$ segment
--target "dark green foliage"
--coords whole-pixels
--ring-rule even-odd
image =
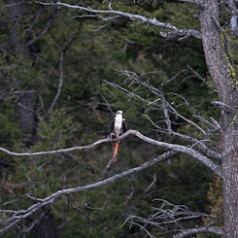
[[[218,111],[210,107],[210,101],[216,98],[216,93],[194,74],[194,70],[204,79],[207,75],[201,43],[193,39],[181,41],[166,41],[159,34],[160,29],[143,24],[137,21],[129,21],[122,19],[118,22],[103,22],[90,13],[63,8],[45,7],[35,4],[20,4],[23,14],[19,13],[17,25],[12,26],[11,7],[1,8],[2,20],[0,35],[1,48],[0,131],[0,146],[12,150],[25,151],[22,141],[26,135],[21,131],[16,106],[18,98],[17,91],[34,90],[39,94],[40,102],[37,112],[39,122],[37,128],[40,141],[28,149],[32,151],[42,151],[88,144],[109,135],[112,112],[118,109],[123,110],[129,127],[156,139],[174,143],[186,143],[162,133],[149,122],[148,116],[164,129],[163,114],[161,110],[108,85],[105,81],[113,82],[132,91],[137,89],[128,83],[125,76],[121,75],[122,69],[134,72],[151,85],[159,89],[164,82],[163,92],[169,102],[179,105],[183,102],[182,97],[186,98],[192,107],[183,106],[177,107],[181,114],[191,119],[194,111],[207,117],[218,117]],[[166,199],[175,204],[183,204],[195,211],[207,211],[207,192],[212,176],[211,172],[192,159],[183,155],[179,156],[133,176],[97,189],[63,197],[50,205],[56,220],[59,237],[145,237],[145,232],[136,226],[125,222],[129,215],[137,215],[146,218],[151,212],[154,198]],[[20,158],[7,156],[1,152],[2,157],[15,162],[15,171],[1,170],[1,193],[0,197],[2,209],[24,209],[34,202],[24,196],[29,193],[40,198],[46,197],[59,189],[89,184],[105,178],[101,175],[111,156],[112,144],[105,144],[88,151],[80,151],[67,154]],[[113,2],[113,8],[132,13],[141,14],[177,25],[182,28],[197,28],[196,9],[191,9],[187,4],[179,4],[174,1],[153,1],[137,5],[130,1]],[[162,152],[159,148],[146,144],[138,139],[130,137],[121,142],[117,165],[107,172],[106,177],[139,165]],[[48,115],[48,111],[58,89],[60,74],[60,55],[64,52],[63,75],[63,84],[60,96],[53,111]],[[201,134],[197,133],[193,128],[174,116],[176,131],[200,138]],[[72,4],[80,4],[100,9],[107,9],[108,1],[91,1],[66,1]],[[158,99],[148,90],[142,87],[137,91],[141,97],[151,101]],[[17,39],[20,48],[25,50],[21,51],[11,46],[11,27],[16,27]],[[16,237],[18,230],[14,228],[6,233],[6,237]],[[150,227],[152,233],[163,235],[163,231]],[[34,229],[22,237],[35,237]],[[22,224],[25,229],[33,217]],[[169,83],[164,83],[176,75],[178,76]],[[13,187],[6,189],[5,181]],[[156,176],[156,181],[150,189],[149,187]]]

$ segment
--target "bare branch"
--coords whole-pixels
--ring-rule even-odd
[[[64,75],[63,69],[64,59],[64,51],[62,50],[61,52],[59,66],[59,81],[57,89],[57,92],[51,104],[47,113],[48,114],[50,114],[55,106],[60,96],[62,90]]]
[[[230,107],[226,104],[222,102],[218,101],[212,101],[212,103],[211,101],[212,105],[216,106],[227,112],[230,112],[228,113],[232,112],[232,108]]]
[[[178,114],[177,110],[173,109],[175,108],[170,105],[170,109],[172,110],[175,115],[177,115],[177,116],[185,121],[190,124],[197,128],[197,129],[205,135],[207,134],[201,127],[192,121],[188,119],[179,113]]]
[[[199,0],[178,0],[181,2],[185,2],[194,4],[199,5],[201,5],[201,1]]]
[[[198,152],[194,149],[189,147],[175,144],[171,144],[164,142],[157,141],[151,138],[147,137],[140,133],[141,132],[129,130],[130,133],[133,134],[139,138],[151,144],[157,145],[167,149],[171,149],[175,151],[183,153],[189,155],[198,160],[214,171],[217,174],[222,177],[221,168],[205,156]],[[123,136],[122,134],[121,139]]]
[[[184,232],[190,231],[190,228],[189,230],[185,230],[184,225],[186,221],[190,221],[194,219],[199,219],[207,217],[212,217],[211,216],[205,213],[195,212],[190,211],[186,206],[182,205],[175,205],[163,199],[159,199],[157,198],[152,201],[157,203],[151,208],[152,212],[152,214],[145,218],[135,215],[129,215],[124,224],[128,222],[131,224],[137,225],[145,231],[147,231],[146,227],[149,225],[160,229],[166,231],[164,232],[169,232],[182,231],[178,234],[182,234]],[[173,228],[171,229],[170,224]],[[222,232],[221,228],[220,231]]]
[[[131,85],[133,84],[137,84],[146,88],[155,95],[162,100],[162,105],[161,105],[165,116],[166,124],[169,129],[170,125],[170,120],[168,117],[168,109],[169,109],[176,115],[188,123],[195,127],[201,132],[205,135],[207,135],[206,131],[202,129],[199,125],[188,119],[179,113],[177,111],[170,103],[166,101],[162,91],[154,87],[146,82],[140,80],[140,76],[139,78],[135,73],[128,71],[122,71],[122,74],[126,76],[127,78],[128,79],[132,81]],[[120,89],[122,89],[122,87],[119,88],[119,86],[107,81],[104,81],[108,84],[114,87],[116,87]],[[133,93],[132,95],[143,101],[141,97]],[[127,89],[126,93],[130,92]],[[182,99],[186,102],[187,102],[184,98]],[[125,92],[125,88],[123,91]],[[154,104],[155,100],[154,102],[151,102]],[[160,106],[159,104],[156,105]],[[143,76],[142,74],[141,78]],[[151,103],[150,101],[149,104]]]
[[[187,68],[192,72],[193,72],[196,77],[201,80],[204,84],[208,85],[205,79],[195,70],[189,65],[187,65]]]
[[[32,156],[49,155],[63,153],[65,153],[80,150],[88,150],[93,148],[97,146],[98,145],[109,142],[113,141],[112,139],[108,138],[104,139],[101,139],[91,144],[82,146],[78,146],[67,148],[60,149],[56,150],[45,151],[35,152],[14,152],[1,147],[0,146],[0,151],[1,151],[9,155],[14,156],[21,157]]]
[[[153,122],[151,118],[147,115],[145,115],[145,119],[146,118],[151,122],[153,126],[159,130],[159,132],[164,133],[168,133],[174,136],[180,137],[179,138],[189,142],[193,143],[193,146],[197,146],[202,153],[209,157],[220,160],[222,159],[222,155],[219,153],[215,151],[210,149],[205,145],[203,141],[199,140],[196,139],[196,138],[183,134],[176,132],[171,128],[165,131],[158,127],[155,122]]]
[[[53,5],[66,7],[71,9],[75,9],[92,13],[99,14],[119,15],[120,16],[126,17],[132,20],[140,20],[141,22],[156,26],[160,28],[171,30],[172,32],[168,33],[162,32],[160,32],[161,36],[168,38],[188,37],[191,36],[196,38],[201,39],[201,33],[197,30],[191,30],[193,29],[185,30],[179,29],[175,26],[169,23],[160,22],[155,18],[148,18],[144,16],[136,14],[133,14],[121,11],[111,9],[109,10],[103,10],[93,9],[89,7],[85,7],[76,5],[72,5],[64,3],[59,2],[61,1],[55,2],[47,3],[39,1],[35,1],[36,4],[45,5],[45,6],[49,6]]]
[[[165,98],[163,94],[162,90],[156,88],[146,82],[139,79],[145,75],[139,76],[132,72],[128,71],[122,71],[122,74],[126,76],[128,80],[133,81],[129,85],[129,87],[133,85],[139,85],[136,90],[131,91],[117,84],[107,81],[103,81],[107,84],[122,91],[127,94],[140,100],[148,105],[153,105],[157,107],[163,111],[165,119],[164,119],[167,126],[167,130],[163,131],[148,115],[144,115],[152,124],[155,128],[159,129],[159,131],[180,137],[180,138],[193,143],[206,155],[210,157],[222,160],[222,155],[217,152],[210,149],[204,144],[204,142],[192,137],[182,134],[176,132],[172,130],[171,125],[170,119],[168,114],[169,112],[174,114],[193,126],[201,132],[208,138],[210,132],[205,131],[203,128],[194,122],[188,119],[179,113]],[[155,95],[157,96],[157,99],[152,102],[142,97],[135,92],[139,86],[143,86]],[[218,128],[204,118],[197,115],[193,111],[193,117],[198,119],[207,125],[209,125],[213,130]],[[175,94],[181,98],[187,106],[189,103],[182,96]]]
[[[189,236],[198,234],[203,233],[212,233],[218,235],[223,235],[223,230],[219,228],[210,226],[211,227],[207,227],[203,226],[205,227],[194,228],[182,231],[182,232],[178,234],[173,236],[173,238],[183,238]]]
[[[128,130],[127,132],[120,136],[116,139],[112,139],[108,138],[99,140],[91,144],[82,146],[78,146],[69,148],[61,149],[57,150],[45,151],[29,153],[29,152],[24,153],[12,152],[8,150],[1,147],[0,146],[0,151],[4,152],[9,155],[22,157],[25,156],[32,156],[47,155],[61,153],[73,151],[78,150],[86,150],[91,149],[101,144],[114,141],[123,139],[130,135],[133,135],[150,144],[156,145],[161,147],[165,149],[171,150],[189,155],[201,162],[222,178],[222,174],[219,166],[217,165],[206,156],[200,153],[194,149],[190,147],[185,146],[176,144],[172,144],[155,140],[155,139],[150,138],[145,136],[138,131],[132,130]]]
[[[17,211],[9,210],[0,210],[0,213],[9,214],[13,214],[6,222],[0,230],[0,234],[1,233],[6,231],[17,224],[24,219],[25,219],[30,216],[38,210],[43,207],[47,205],[52,203],[55,200],[65,195],[73,193],[77,193],[88,190],[97,188],[113,182],[135,173],[137,173],[143,170],[156,164],[157,163],[165,160],[176,154],[178,152],[173,151],[169,151],[162,154],[147,162],[146,162],[139,166],[128,170],[121,173],[108,178],[89,185],[81,186],[60,190],[43,199],[37,199],[37,203],[24,210]],[[35,198],[32,200],[36,200]]]

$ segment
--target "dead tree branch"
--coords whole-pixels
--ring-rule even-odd
[[[183,238],[189,236],[198,234],[203,233],[212,233],[218,235],[223,235],[223,230],[219,228],[211,226],[207,227],[206,226],[202,227],[194,228],[186,230],[185,230],[180,233],[173,236],[173,238]]]
[[[174,235],[174,237],[186,237],[181,235],[186,235],[197,234],[203,232],[210,232],[215,233],[215,231],[220,234],[223,233],[222,229],[217,228],[213,227],[214,228],[208,227],[198,228],[194,234],[195,229],[191,229],[185,230],[184,226],[185,226],[186,221],[190,221],[194,219],[199,219],[211,216],[205,213],[195,212],[190,211],[186,206],[182,205],[175,205],[163,199],[155,199],[152,201],[157,203],[151,208],[152,214],[145,218],[135,215],[129,215],[124,224],[127,223],[138,226],[148,233],[147,227],[152,226],[166,232],[170,232],[179,231],[178,235]],[[171,231],[170,226],[174,227]],[[152,233],[150,237],[153,237]]]
[[[193,37],[199,39],[201,39],[201,34],[198,30],[190,29],[179,29],[175,26],[169,23],[160,22],[155,18],[148,18],[144,16],[136,14],[129,13],[111,9],[113,8],[109,8],[109,10],[103,10],[93,9],[89,7],[85,7],[77,5],[73,5],[65,3],[63,3],[59,1],[54,3],[54,2],[47,3],[39,1],[35,1],[36,4],[38,4],[46,6],[60,6],[72,9],[80,10],[81,11],[85,11],[88,13],[101,14],[112,15],[116,15],[128,18],[131,20],[138,20],[144,23],[145,23],[164,29],[166,29],[172,31],[168,33],[162,32],[160,32],[160,35],[166,38],[182,38]]]
[[[160,162],[165,160],[176,154],[178,152],[172,151],[168,151],[160,155],[149,161],[144,163],[137,167],[128,170],[121,173],[97,182],[88,185],[71,188],[60,190],[43,199],[37,198],[34,197],[33,200],[38,202],[24,210],[17,211],[11,210],[0,210],[0,213],[2,213],[9,217],[3,225],[1,229],[0,228],[0,233],[2,233],[8,230],[12,227],[19,223],[21,221],[27,218],[41,208],[47,205],[52,203],[57,199],[65,195],[74,193],[78,193],[84,191],[93,189],[106,185],[106,184],[114,182],[132,174],[137,173]],[[8,215],[11,214],[10,216]]]
[[[176,136],[184,140],[191,142],[203,153],[207,156],[213,158],[221,160],[222,159],[222,155],[216,151],[209,148],[205,145],[204,141],[199,140],[191,136],[186,135],[173,131],[171,125],[171,119],[169,114],[175,115],[177,117],[181,118],[184,122],[189,124],[196,128],[200,133],[201,131],[207,142],[210,134],[210,129],[208,130],[203,129],[200,125],[180,114],[175,107],[177,105],[173,105],[167,101],[164,95],[162,90],[154,87],[146,82],[140,80],[140,78],[144,75],[140,76],[132,72],[127,71],[123,71],[122,75],[126,76],[126,80],[129,80],[128,86],[129,88],[134,85],[136,85],[136,89],[130,90],[112,82],[104,81],[107,85],[115,88],[120,90],[125,93],[131,98],[133,97],[141,101],[149,106],[154,106],[163,112],[164,116],[165,123],[168,129],[162,129],[147,115],[144,116],[151,122],[153,126],[161,132]],[[142,86],[149,90],[153,94],[158,98],[153,101],[146,99],[141,96],[136,91]],[[221,128],[217,128],[217,125],[214,126],[213,120],[212,123],[208,121],[204,118],[198,115],[193,111],[192,112],[193,118],[197,119],[204,124],[209,127],[213,130],[218,130]],[[182,97],[178,94],[177,96],[184,100],[184,104],[188,106],[189,103]]]
[[[57,102],[60,96],[62,89],[64,77],[63,65],[64,63],[64,51],[62,50],[61,52],[59,66],[59,81],[56,94],[51,104],[47,113],[47,114],[51,114],[51,113]]]
[[[133,135],[150,144],[158,146],[165,149],[171,150],[189,155],[194,158],[201,162],[221,177],[222,177],[220,166],[216,164],[206,156],[195,150],[194,148],[176,144],[172,144],[155,140],[144,135],[138,131],[134,130],[128,130],[127,132],[115,139],[105,138],[107,139],[101,139],[91,144],[82,146],[78,146],[69,148],[54,150],[49,151],[31,152],[33,153],[25,152],[26,153],[13,152],[1,147],[0,146],[0,151],[4,152],[9,155],[21,157],[32,156],[46,155],[62,153],[74,151],[79,150],[88,150],[93,148],[101,144],[111,142],[117,140],[125,139],[128,135]]]

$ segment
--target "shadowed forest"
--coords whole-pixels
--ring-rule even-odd
[[[0,231],[2,237],[49,238],[70,237],[110,238],[115,237],[159,237],[163,238],[182,237],[213,238],[222,234],[223,222],[223,194],[221,174],[221,153],[224,145],[220,142],[221,134],[221,111],[226,105],[220,103],[221,97],[208,68],[200,35],[199,6],[189,3],[194,1],[159,0],[85,1],[72,0],[63,2],[86,9],[81,9],[55,4],[51,1],[40,2],[15,0],[0,1],[1,22],[0,27],[0,162]],[[122,110],[129,131],[120,141],[119,151],[116,162],[110,164],[114,141],[107,136],[111,133],[111,124],[117,110]],[[223,45],[229,45],[229,53],[226,58],[232,57],[235,68],[237,59],[236,52],[237,42],[229,27],[229,6],[224,3],[219,3],[222,10],[219,21],[222,25],[221,36]],[[159,26],[136,16],[171,24],[164,26]],[[109,13],[102,11],[117,11],[137,15],[133,17],[128,15]],[[173,26],[179,29],[192,29],[195,33],[177,31]],[[61,194],[47,200],[43,199],[63,190]],[[35,153],[33,152],[57,151],[52,153]],[[88,146],[103,139],[102,143]],[[78,146],[80,149],[63,150]],[[156,161],[146,167],[146,162]],[[190,155],[196,150],[199,154]]]

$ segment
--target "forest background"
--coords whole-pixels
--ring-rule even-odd
[[[60,6],[46,6],[31,2],[11,0],[1,1],[0,50],[1,54],[0,89],[0,146],[11,151],[23,152],[45,151],[90,144],[102,138],[107,138],[115,111],[119,109],[123,110],[128,129],[138,130],[146,136],[173,144],[187,144],[165,130],[165,116],[162,109],[153,103],[159,98],[151,91],[152,87],[162,90],[167,100],[176,106],[179,113],[192,120],[194,114],[218,120],[220,111],[210,102],[217,100],[217,95],[207,70],[201,41],[194,38],[166,39],[160,35],[157,27],[118,16],[101,17],[89,12],[70,9]],[[204,225],[211,222],[221,226],[222,210],[221,180],[212,171],[197,161],[184,154],[178,154],[172,158],[120,180],[95,189],[73,194],[65,195],[39,210],[9,229],[4,229],[8,216],[1,212],[1,224],[4,231],[4,237],[48,237],[84,237],[171,237],[178,231]],[[46,155],[18,157],[1,152],[0,156],[1,178],[0,195],[1,209],[17,210],[25,209],[33,204],[36,198],[44,198],[61,189],[90,184],[140,165],[162,153],[164,149],[151,145],[135,137],[130,136],[120,142],[118,161],[105,172],[106,167],[111,157],[112,143],[102,144],[90,150]],[[161,1],[157,0],[139,1],[124,0],[111,3],[112,8],[153,18],[173,24],[182,29],[198,28],[198,9],[179,1]],[[171,125],[174,131],[201,138],[193,126],[175,114]],[[110,1],[72,1],[66,3],[107,10]],[[145,87],[132,84],[129,77],[138,77],[141,82],[146,82],[150,87]],[[185,212],[186,217],[179,222],[172,214],[177,211]],[[215,237],[210,234],[198,237]],[[213,139],[218,136],[214,132]],[[134,95],[139,95],[143,100]]]

